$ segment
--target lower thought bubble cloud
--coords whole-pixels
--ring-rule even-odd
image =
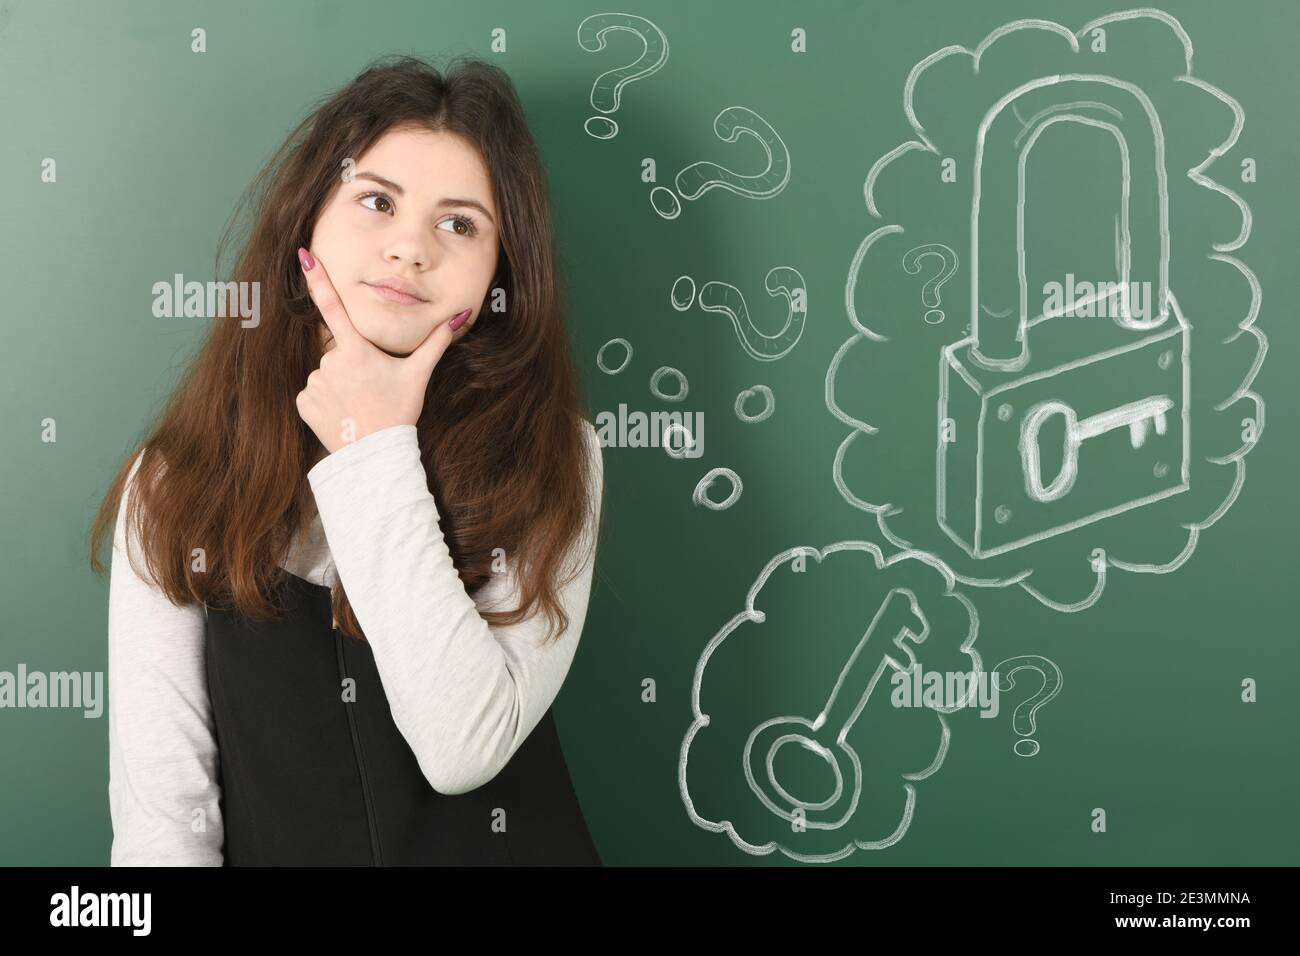
[[[755,856],[777,851],[800,862],[831,862],[861,850],[884,849],[904,838],[917,812],[918,785],[939,772],[952,739],[950,715],[972,703],[970,695],[898,703],[908,695],[890,693],[924,670],[969,675],[970,694],[984,670],[977,650],[978,614],[942,563],[923,553],[903,551],[887,556],[873,542],[844,541],[823,548],[795,547],[774,556],[760,572],[739,612],[709,639],[697,663],[692,689],[693,719],[684,736],[679,757],[679,790],[691,822],[706,830],[724,834],[740,849]]]

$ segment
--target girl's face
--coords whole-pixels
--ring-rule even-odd
[[[435,327],[468,308],[472,315],[453,335],[452,344],[469,332],[487,295],[498,264],[499,235],[488,170],[476,148],[454,133],[407,128],[390,130],[355,161],[350,182],[342,181],[320,212],[312,233],[310,250],[323,265],[355,328],[362,336],[394,357],[411,353]],[[416,297],[387,295],[375,287],[393,281]],[[320,324],[321,341],[328,350],[334,344],[323,320]]]

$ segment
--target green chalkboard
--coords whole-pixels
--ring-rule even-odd
[[[247,181],[309,106],[382,53],[478,54],[511,72],[547,162],[575,350],[592,416],[605,440],[606,526],[581,646],[555,710],[574,783],[605,863],[762,865],[1069,864],[1297,864],[1297,734],[1290,720],[1300,665],[1292,606],[1297,331],[1287,314],[1295,297],[1298,9],[1291,3],[1172,2],[1137,13],[1095,2],[638,3],[611,13],[561,0],[542,4],[391,3],[381,31],[355,3],[233,3],[199,11],[162,3],[8,4],[0,19],[5,121],[0,170],[11,185],[0,259],[7,296],[2,535],[20,559],[1,580],[0,669],[106,671],[106,584],[84,568],[84,534],[108,480],[203,338],[201,322],[152,317],[150,286],[176,272],[210,276],[216,239]],[[107,722],[73,713],[0,710],[0,760],[10,771],[0,810],[2,863],[107,863]],[[206,29],[207,53],[190,51],[194,27]],[[41,181],[45,158],[57,158],[58,183]],[[58,421],[58,442],[40,440],[46,419]]]

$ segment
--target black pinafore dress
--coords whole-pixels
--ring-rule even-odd
[[[219,753],[225,866],[601,865],[569,777],[550,708],[498,776],[467,794],[446,795],[433,790],[393,720],[369,645],[333,629],[329,588],[285,572],[276,602],[286,610],[279,621],[253,622],[227,608],[208,606],[205,629],[205,666]],[[355,681],[354,701],[344,700],[346,679]]]

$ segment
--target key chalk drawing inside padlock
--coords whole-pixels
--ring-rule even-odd
[[[800,812],[808,829],[836,829],[849,821],[858,807],[863,785],[862,760],[846,739],[882,675],[890,668],[903,671],[918,665],[911,645],[925,642],[930,627],[911,589],[894,587],[885,598],[836,679],[825,706],[814,720],[793,716],[776,716],[757,725],[748,737],[743,754],[744,771],[751,790],[772,813],[791,821]],[[800,746],[826,761],[836,781],[830,795],[815,801],[797,795],[799,780],[780,781],[775,762],[780,748],[789,745]]]
[[[972,176],[970,336],[943,349],[940,367],[935,514],[944,532],[974,559],[995,556],[1185,491],[1189,488],[1189,328],[1168,283],[1169,246],[1167,186],[1162,128],[1151,101],[1136,85],[1101,75],[1068,74],[1038,78],[1007,93],[987,114],[978,131]],[[1064,123],[1088,128],[1118,151],[1122,181],[1114,185],[1120,209],[1116,217],[1115,282],[1097,282],[1095,299],[1105,299],[1104,318],[1083,318],[1031,307],[1025,250],[1026,168],[1040,139]],[[1149,283],[1152,316],[1139,316],[1129,305],[1135,283]],[[1012,274],[1018,278],[1019,303],[994,300]],[[1017,196],[1016,203],[984,201],[984,195]],[[1146,229],[1130,231],[1131,222],[1148,224]]]

